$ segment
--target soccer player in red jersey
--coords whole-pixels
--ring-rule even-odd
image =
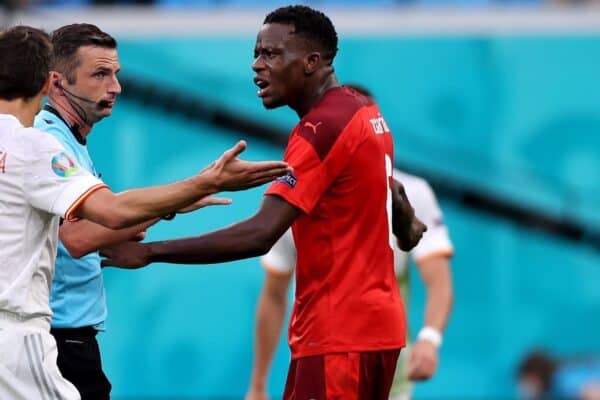
[[[370,99],[351,89],[339,85],[334,74],[333,61],[337,51],[337,34],[329,18],[320,12],[304,6],[290,6],[275,10],[266,17],[257,38],[253,68],[259,96],[267,109],[287,105],[297,112],[300,120],[291,134],[284,159],[295,169],[269,187],[259,210],[254,216],[230,227],[198,237],[144,244],[134,243],[117,246],[104,252],[108,258],[103,264],[138,267],[154,262],[196,264],[222,262],[264,254],[291,225],[297,247],[296,296],[289,334],[292,357],[284,397],[290,400],[326,399],[363,400],[387,399],[400,349],[405,345],[405,316],[393,269],[392,232],[396,234],[403,249],[411,249],[418,241],[426,227],[415,217],[401,187],[394,187],[392,178],[393,152],[392,135],[376,104]]]

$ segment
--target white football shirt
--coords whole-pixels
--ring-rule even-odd
[[[34,128],[26,128],[12,115],[0,114],[0,313],[22,321],[41,319],[49,325],[51,314],[49,303],[50,286],[54,272],[54,262],[57,250],[58,232],[60,217],[68,218],[72,212],[88,196],[96,190],[106,186],[99,180],[78,166],[65,152],[63,148],[55,138]]]

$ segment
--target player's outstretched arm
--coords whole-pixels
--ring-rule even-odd
[[[107,189],[101,189],[94,192],[86,199],[68,216],[84,218],[112,229],[120,229],[144,222],[153,218],[162,216],[190,206],[202,198],[220,191],[228,191],[241,190],[261,185],[289,172],[289,168],[286,163],[280,161],[250,162],[236,158],[246,147],[246,142],[240,141],[232,148],[228,150],[218,159],[197,175],[182,181],[165,185],[133,190],[115,194]]]
[[[73,221],[64,221],[59,230],[59,237],[71,256],[75,258],[79,258],[105,247],[113,245],[124,241],[137,240],[140,234],[160,220],[157,217],[149,221],[127,228],[116,230],[111,229],[84,219]]]
[[[277,196],[266,195],[258,212],[250,218],[226,228],[200,236],[159,242],[143,243],[128,242],[102,250],[101,254],[107,258],[102,262],[102,266],[115,266],[135,268],[144,266],[153,262],[162,262],[184,264],[196,264],[219,263],[261,255],[266,253],[283,233],[288,229],[296,218],[300,215],[301,211]]]
[[[394,184],[392,192],[392,226],[393,232],[398,240],[399,246],[403,251],[410,251],[416,246],[427,228],[415,215],[414,210],[407,197],[403,185],[394,178]]]
[[[155,218],[132,227],[116,230],[110,229],[90,221],[83,219],[72,221],[64,221],[61,226],[59,232],[60,239],[67,249],[72,257],[79,258],[103,248],[111,246],[124,241],[135,240],[142,240],[146,230],[161,219]],[[178,213],[187,213],[211,205],[226,205],[231,204],[231,199],[218,197],[208,196],[183,209],[179,210]]]
[[[259,297],[256,315],[255,353],[249,388],[244,400],[268,400],[266,389],[268,371],[281,335],[287,307],[287,292],[293,273],[277,273],[266,270],[265,282]]]

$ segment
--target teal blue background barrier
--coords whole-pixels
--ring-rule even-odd
[[[459,179],[490,193],[560,216],[569,216],[588,225],[600,224],[600,110],[600,37],[542,35],[538,36],[351,38],[341,40],[336,69],[341,81],[361,83],[373,90],[395,135],[396,158],[404,163]],[[524,352],[539,345],[559,354],[600,352],[600,290],[600,253],[588,247],[569,243],[464,208],[441,199],[457,252],[453,262],[456,302],[442,352],[440,369],[434,380],[416,387],[420,399],[511,398],[514,394],[514,367]],[[152,397],[241,398],[246,389],[251,363],[255,302],[264,275],[256,259],[215,266],[176,266],[160,264],[138,271],[105,270],[109,310],[108,333],[101,335],[105,366],[114,384],[114,398]],[[113,116],[97,125],[90,139],[91,151],[104,178],[116,190],[180,179],[201,169],[244,134],[228,132],[124,101],[118,105]],[[263,111],[251,80],[253,38],[221,38],[120,40],[120,54],[124,74],[178,89],[234,109],[250,117],[290,129],[297,117],[289,110]],[[209,208],[150,229],[149,240],[199,234],[250,216],[259,205],[263,189],[233,194],[234,205]],[[274,395],[281,394],[289,355],[283,341],[278,351],[269,388]],[[410,324],[420,326],[423,307],[423,289],[415,270],[411,277]],[[253,139],[245,157],[253,159],[281,158],[283,150]]]

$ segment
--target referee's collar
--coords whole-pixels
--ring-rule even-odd
[[[51,113],[58,117],[69,129],[78,143],[85,146],[87,142],[85,138],[81,134],[79,131],[79,125],[76,124],[71,127],[68,123],[56,109],[49,104],[44,104],[43,110]]]

